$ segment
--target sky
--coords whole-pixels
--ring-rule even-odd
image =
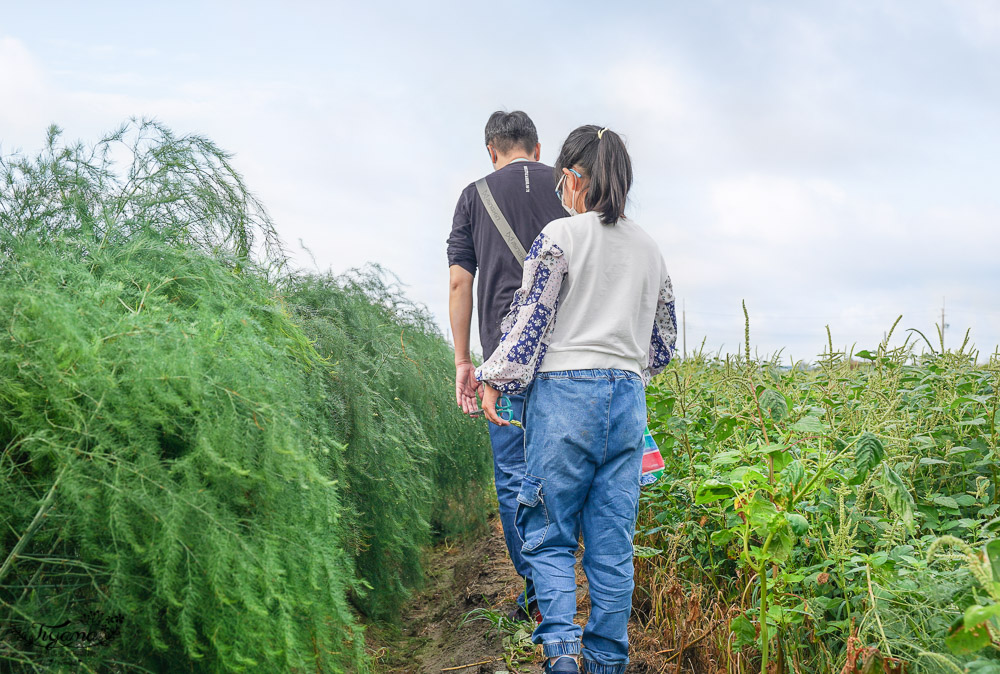
[[[626,137],[636,173],[628,213],[658,241],[672,278],[686,335],[677,348],[725,353],[743,350],[743,301],[750,312],[752,348],[761,356],[780,352],[784,360],[814,359],[825,347],[829,325],[835,347],[873,348],[901,313],[895,344],[918,328],[934,342],[944,306],[947,346],[959,345],[966,330],[984,356],[1000,345],[1000,5],[993,0],[912,0],[628,2],[313,2],[31,3],[0,1],[0,153],[38,151],[52,122],[64,129],[64,139],[92,142],[130,117],[155,117],[177,133],[202,133],[235,155],[234,164],[269,210],[298,267],[342,272],[375,261],[396,275],[410,298],[426,306],[448,335],[446,240],[458,196],[465,186],[492,170],[483,143],[484,122],[495,109],[525,109],[539,128],[543,162],[552,163],[567,133],[580,124],[606,125]]]

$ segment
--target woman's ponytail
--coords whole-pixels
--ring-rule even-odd
[[[601,223],[612,225],[623,217],[628,193],[632,183],[632,172],[631,161],[623,140],[617,133],[594,125],[584,125],[570,133],[562,147],[555,166],[557,180],[563,169],[579,167],[590,181],[585,203],[587,210],[599,212]]]
[[[605,128],[598,132],[597,150],[594,164],[590,176],[590,185],[586,199],[587,210],[599,211],[603,224],[612,224],[624,216],[626,201],[632,182],[632,170],[630,158],[623,141],[618,134]]]

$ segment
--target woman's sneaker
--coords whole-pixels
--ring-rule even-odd
[[[579,674],[579,667],[575,656],[561,656],[556,659],[554,666],[548,658],[545,663],[543,672],[546,674]]]

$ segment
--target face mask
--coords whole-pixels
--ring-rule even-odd
[[[566,176],[564,173],[558,183],[555,190],[561,204],[570,216],[574,216],[579,214],[573,205],[567,206],[564,201],[563,194],[561,188]],[[571,168],[569,169],[579,180],[583,176],[575,170]],[[572,194],[570,200],[571,204],[575,203],[575,194]]]

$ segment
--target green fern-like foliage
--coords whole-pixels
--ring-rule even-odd
[[[139,234],[152,231],[168,242],[185,245],[194,244],[206,251],[224,251],[244,262],[254,258],[276,268],[283,268],[284,254],[273,224],[263,205],[249,192],[241,176],[230,163],[231,155],[206,138],[195,134],[178,136],[157,120],[132,119],[91,146],[80,143],[61,144],[61,130],[55,126],[49,127],[45,148],[36,158],[15,154],[0,158],[0,253],[10,250],[13,240],[28,234],[47,238],[68,232],[78,234],[94,246],[118,245]]]
[[[452,353],[425,312],[405,300],[399,289],[387,283],[384,271],[374,268],[340,277],[329,275],[299,275],[286,280],[287,300],[320,354],[328,359],[332,372],[327,400],[333,432],[347,448],[342,473],[358,573],[371,589],[355,600],[368,615],[391,620],[410,587],[421,579],[420,551],[431,535],[454,536],[486,523],[491,462],[484,425],[462,417],[454,403]]]
[[[155,122],[133,122],[91,148],[59,145],[55,130],[41,156],[0,158],[0,661],[5,671],[308,672],[365,671],[367,664],[354,609],[389,620],[421,577],[420,549],[434,537],[460,534],[483,523],[490,487],[489,450],[484,425],[461,417],[452,400],[451,351],[431,322],[376,270],[343,277],[288,274],[273,227],[222,151],[201,137],[177,137]]]
[[[0,315],[7,317],[5,338],[0,349],[0,415],[4,427],[2,470],[3,551],[9,551],[25,535],[32,536],[7,571],[18,581],[3,588],[9,616],[30,634],[32,623],[60,624],[85,605],[125,618],[125,631],[116,643],[135,664],[168,672],[182,654],[204,672],[263,667],[268,671],[343,667],[358,661],[361,643],[344,597],[353,586],[352,562],[340,544],[340,493],[329,477],[340,450],[321,415],[325,370],[307,341],[259,280],[235,273],[215,259],[144,236],[125,244],[82,255],[71,241],[22,242],[0,278]],[[40,498],[58,480],[54,500],[41,526],[29,531]],[[56,655],[74,658],[72,649]]]

